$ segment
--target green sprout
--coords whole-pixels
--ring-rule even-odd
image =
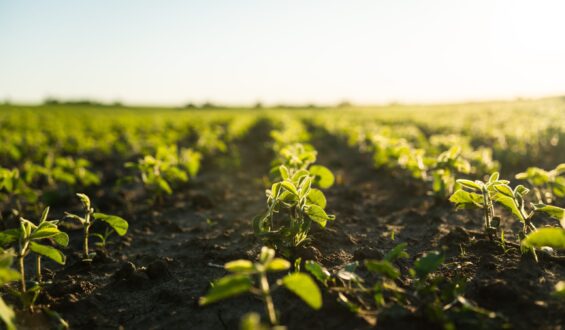
[[[199,299],[199,304],[203,306],[228,298],[245,293],[251,293],[261,298],[264,302],[266,313],[272,326],[279,326],[279,320],[272,297],[272,292],[281,287],[284,287],[299,297],[310,307],[316,310],[320,309],[322,305],[322,297],[318,287],[310,276],[304,273],[297,272],[286,275],[276,282],[275,286],[271,287],[267,275],[270,273],[281,272],[289,270],[291,266],[290,262],[281,258],[275,258],[275,251],[267,247],[263,247],[259,256],[259,260],[256,263],[249,260],[237,260],[226,263],[224,267],[231,274],[214,281],[211,288],[207,294]]]
[[[495,212],[493,202],[497,193],[495,187],[499,185],[506,185],[510,182],[506,180],[499,180],[499,172],[494,172],[486,182],[478,180],[473,181],[461,179],[455,181],[462,187],[454,192],[449,199],[451,202],[456,204],[457,209],[472,208],[478,208],[483,210],[484,228],[485,233],[491,238],[495,236],[500,223],[500,218],[495,216]]]
[[[39,294],[43,283],[41,258],[46,257],[61,265],[65,264],[65,255],[58,249],[49,245],[42,244],[45,239],[61,247],[66,247],[69,242],[69,238],[67,234],[59,230],[58,226],[59,220],[47,220],[49,210],[48,206],[43,212],[38,225],[27,219],[20,218],[20,228],[10,229],[0,232],[0,241],[5,245],[17,242],[18,250],[16,257],[18,261],[20,277],[20,291],[18,295],[26,308],[33,308],[33,305]],[[26,282],[25,259],[32,251],[36,256],[36,276],[37,284],[28,289]]]
[[[456,181],[455,177],[457,173],[468,174],[471,170],[471,166],[469,162],[462,157],[462,149],[458,146],[454,146],[449,149],[438,156],[430,170],[432,174],[432,178],[433,182],[432,189],[436,196],[444,197],[452,194],[455,188]]]
[[[191,149],[183,149],[179,150],[175,144],[169,147],[161,146],[157,149],[155,156],[147,155],[140,159],[135,163],[130,162],[125,164],[125,168],[133,168],[137,170],[140,178],[145,188],[155,194],[155,200],[161,202],[164,194],[169,195],[173,194],[173,185],[187,182],[196,175],[200,168],[201,154]]]
[[[534,188],[534,191],[539,202],[551,204],[556,196],[557,197],[561,198],[565,197],[565,164],[560,164],[554,169],[547,171],[537,167],[530,167],[525,172],[519,173],[515,176],[516,179],[521,180],[527,180],[530,185]]]
[[[74,214],[66,213],[66,217],[72,219],[79,221],[83,227],[83,255],[84,261],[91,261],[95,253],[89,253],[89,243],[90,229],[96,221],[100,221],[104,222],[108,225],[120,236],[124,236],[127,232],[129,226],[127,221],[120,217],[113,215],[106,215],[108,214],[94,212],[94,210],[91,206],[90,198],[86,195],[81,193],[76,194],[82,203],[85,214],[83,217]]]
[[[253,220],[254,231],[257,235],[277,247],[285,248],[298,246],[307,239],[312,221],[324,228],[328,221],[334,220],[335,216],[325,213],[326,199],[322,191],[311,186],[316,185],[323,188],[333,185],[333,174],[324,167],[310,167],[312,171],[301,169],[292,171],[284,165],[279,165],[279,171],[282,181],[274,183],[270,189],[266,191],[267,197],[267,209]],[[277,227],[277,219],[280,223]]]

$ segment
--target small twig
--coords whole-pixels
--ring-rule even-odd
[[[207,264],[209,267],[218,268],[224,269],[224,266],[222,265],[217,264],[213,263],[212,264],[211,262]]]

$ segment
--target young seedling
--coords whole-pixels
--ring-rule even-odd
[[[173,185],[188,182],[190,178],[196,176],[200,166],[201,154],[191,149],[183,149],[179,150],[175,144],[169,147],[162,146],[158,148],[155,156],[147,155],[140,159],[135,163],[130,162],[125,164],[125,168],[133,168],[137,170],[140,178],[145,188],[155,194],[155,201],[162,203],[163,195],[171,195],[173,192]]]
[[[402,271],[394,264],[400,259],[410,258],[406,251],[407,244],[403,243],[398,245],[390,251],[380,260],[366,259],[363,264],[365,268],[376,281],[370,282],[361,276],[362,272],[356,271],[360,266],[358,262],[348,264],[332,274],[322,266],[312,261],[307,261],[305,267],[311,274],[331,292],[337,294],[338,301],[352,312],[360,316],[372,325],[376,324],[380,314],[388,310],[410,310],[447,329],[455,328],[454,320],[458,313],[465,313],[470,312],[476,314],[480,322],[485,318],[492,318],[492,313],[477,306],[463,296],[463,290],[459,283],[450,281],[436,272],[443,264],[445,257],[442,253],[435,251],[424,253],[420,258],[416,259],[408,273],[409,281],[401,281]],[[404,283],[400,287],[397,283]]]
[[[117,216],[94,212],[94,210],[91,206],[90,198],[86,195],[81,193],[76,193],[81,202],[85,213],[83,217],[74,214],[66,213],[66,217],[72,219],[79,221],[83,227],[83,255],[84,261],[91,261],[95,253],[89,253],[89,243],[90,229],[95,222],[98,221],[104,222],[112,228],[119,236],[123,236],[127,233],[128,227],[128,222],[122,218]]]
[[[430,169],[433,181],[432,190],[436,196],[445,197],[451,195],[454,191],[456,181],[454,176],[459,173],[462,174],[468,174],[471,170],[471,164],[461,156],[462,151],[460,147],[455,146],[439,155]]]
[[[25,181],[21,176],[20,170],[16,169],[0,168],[0,201],[6,201],[8,205],[13,203],[15,207],[18,211],[22,211],[22,207],[20,199],[22,198],[30,203],[34,203],[38,200],[38,195]]]
[[[280,287],[284,287],[304,301],[308,306],[316,310],[320,309],[322,305],[322,298],[319,289],[312,278],[308,274],[297,272],[288,274],[276,282],[275,286],[271,288],[267,274],[272,273],[286,271],[291,267],[290,261],[280,258],[275,258],[275,251],[267,247],[263,247],[259,256],[259,260],[256,263],[249,260],[237,260],[226,263],[224,267],[230,274],[213,282],[212,286],[207,295],[200,298],[199,303],[202,306],[207,305],[228,298],[245,293],[251,293],[259,297],[263,300],[265,306],[265,310],[271,326],[275,326],[279,325],[279,320],[272,297],[272,292]]]
[[[311,226],[312,221],[318,223],[321,227],[325,227],[327,222],[335,219],[334,215],[328,215],[325,211],[326,199],[322,191],[311,186],[314,184],[324,188],[333,185],[333,176],[330,171],[317,171],[313,173],[305,169],[294,171],[294,175],[286,166],[282,165],[278,167],[283,181],[274,183],[270,190],[266,190],[267,198],[267,209],[253,220],[254,229],[256,234],[277,248],[289,248],[298,246],[306,240]],[[282,223],[277,226],[277,215]]]
[[[565,164],[560,164],[554,169],[547,171],[537,167],[530,167],[525,172],[519,173],[515,176],[516,179],[521,180],[527,180],[528,182],[533,188],[539,203],[544,203],[551,204],[556,196],[557,197],[561,198],[565,197]]]
[[[495,171],[486,182],[478,180],[473,181],[462,179],[455,181],[462,187],[453,193],[453,195],[448,199],[453,203],[455,203],[457,209],[474,208],[478,208],[483,210],[484,228],[485,232],[491,240],[495,236],[500,223],[500,218],[496,216],[493,204],[493,196],[497,194],[495,187],[499,185],[506,185],[510,182],[506,180],[499,180],[499,173]]]
[[[551,227],[541,228],[527,235],[521,242],[521,247],[523,252],[531,251],[535,251],[536,248],[540,249],[546,247],[559,250],[565,250],[565,209],[554,206],[542,204],[532,204],[534,208],[534,212],[539,212],[544,213],[557,220],[560,222],[561,227]],[[537,261],[537,256],[534,252],[534,256]]]
[[[114,231],[111,227],[107,227],[104,232],[103,234],[97,233],[91,233],[90,236],[95,237],[99,239],[99,242],[96,242],[95,245],[101,248],[105,248],[107,240],[112,233],[114,233]]]
[[[48,206],[43,212],[38,225],[24,218],[20,218],[20,227],[15,229],[10,229],[0,233],[0,240],[3,245],[17,242],[18,249],[17,256],[20,275],[20,291],[18,295],[26,308],[32,308],[35,301],[41,289],[43,283],[42,274],[41,258],[46,257],[60,264],[64,264],[66,259],[64,254],[59,250],[52,246],[39,243],[47,240],[52,242],[61,247],[67,247],[69,240],[68,235],[58,229],[58,220],[47,220],[49,210]],[[27,289],[25,267],[25,259],[32,251],[36,256],[36,276],[37,284],[31,288]]]

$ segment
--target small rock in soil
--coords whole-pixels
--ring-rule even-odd
[[[162,260],[157,260],[148,265],[146,271],[147,276],[152,280],[159,279],[171,278],[172,274],[170,273],[169,268],[166,262]]]

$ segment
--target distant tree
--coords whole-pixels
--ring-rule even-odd
[[[335,106],[338,108],[346,108],[354,106],[352,104],[352,103],[346,100],[344,100],[340,102]]]
[[[263,107],[263,106],[262,102],[259,101],[255,103],[254,108],[257,109],[262,109]]]
[[[43,101],[43,105],[57,105],[61,103],[55,98],[53,97],[48,97]]]
[[[200,106],[204,109],[211,109],[218,108],[218,106],[210,102],[206,102]]]
[[[195,104],[191,103],[189,103],[185,105],[184,108],[187,109],[194,109],[198,108]]]

